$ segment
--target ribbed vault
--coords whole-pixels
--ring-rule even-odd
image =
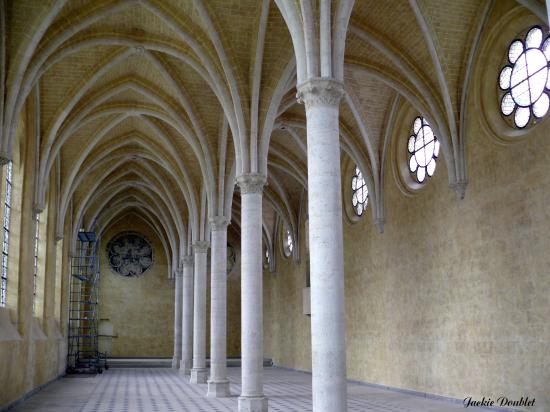
[[[158,234],[174,269],[193,242],[207,237],[208,217],[230,216],[238,234],[240,202],[233,196],[236,176],[246,173],[268,174],[264,213],[264,240],[267,250],[272,251],[276,227],[286,226],[297,239],[307,184],[307,151],[304,108],[296,102],[296,83],[303,79],[310,63],[299,51],[309,40],[310,33],[289,33],[299,19],[309,20],[293,2],[261,0],[210,1],[194,0],[64,0],[32,1],[5,2],[3,14],[18,24],[9,27],[2,50],[3,69],[0,152],[4,159],[11,159],[17,123],[28,100],[37,103],[33,120],[39,137],[35,207],[38,212],[45,208],[51,173],[58,173],[60,185],[56,229],[58,239],[71,232],[71,243],[80,228],[103,230],[121,218],[143,219]],[[468,179],[464,150],[466,106],[472,68],[486,19],[490,15],[493,1],[461,0],[459,15],[449,12],[457,3],[451,0],[367,0],[354,3],[347,32],[344,65],[340,70],[346,89],[340,112],[341,149],[363,172],[369,192],[372,220],[382,228],[385,219],[384,188],[388,184],[389,148],[395,136],[392,121],[400,107],[412,107],[428,119],[440,140],[450,186],[463,197]],[[542,12],[536,1],[506,2],[511,13]]]

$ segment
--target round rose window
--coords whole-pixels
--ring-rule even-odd
[[[153,264],[153,250],[148,240],[141,234],[134,232],[123,232],[114,237],[107,245],[107,250],[109,265],[114,272],[122,276],[133,277],[139,276],[146,272]]]

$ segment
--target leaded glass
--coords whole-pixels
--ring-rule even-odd
[[[439,154],[440,144],[431,127],[427,121],[422,116],[417,116],[413,123],[413,132],[408,141],[409,165],[409,169],[415,178],[417,182],[422,183],[429,177],[433,176],[436,168],[437,160]]]
[[[1,283],[0,306],[5,306],[7,297],[8,271],[9,241],[10,228],[11,208],[12,180],[13,163],[11,161],[7,164],[6,171],[6,189],[4,203],[3,233],[2,250],[2,264]]]
[[[356,214],[361,217],[367,207],[368,201],[368,190],[364,178],[360,170],[356,165],[355,169],[355,173],[352,178],[352,205]]]
[[[291,233],[290,230],[286,229],[284,234],[283,241],[283,247],[285,255],[288,257],[292,254],[294,246],[293,242],[293,238]]]
[[[498,85],[504,93],[501,99],[501,112],[505,117],[513,116],[514,125],[518,128],[524,128],[532,121],[542,118],[547,114],[550,104],[549,94],[550,90],[550,37],[544,38],[544,31],[538,26],[534,26],[527,33],[524,39],[516,39],[509,45],[507,57],[508,63],[501,69],[498,80]]]
[[[35,212],[35,223],[36,227],[35,231],[34,248],[34,263],[33,286],[33,313],[35,313],[36,303],[37,286],[38,270],[38,263],[39,241],[40,233],[39,229],[40,225],[39,214]]]

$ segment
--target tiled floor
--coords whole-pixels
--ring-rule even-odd
[[[46,412],[66,412],[71,411],[94,412],[196,412],[201,411],[210,412],[237,411],[237,397],[240,391],[240,368],[229,368],[232,397],[221,399],[205,398],[206,385],[192,385],[174,370],[166,368],[132,368],[130,369],[111,369],[103,374],[92,378],[79,377],[63,378],[48,386],[13,410],[19,412],[37,411]],[[348,384],[348,411],[361,412],[448,412],[465,410],[461,405],[377,389],[357,384]],[[311,375],[277,368],[265,368],[264,391],[269,400],[269,410],[280,412],[300,412],[311,411]],[[467,408],[473,412],[478,408]]]

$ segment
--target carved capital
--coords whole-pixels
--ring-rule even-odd
[[[238,177],[237,178],[237,184],[239,185],[241,194],[257,193],[261,193],[266,182],[266,176],[261,174],[253,173],[248,174],[244,174]]]
[[[11,160],[7,154],[3,152],[1,152],[0,155],[0,167],[1,167],[9,163]]]
[[[33,206],[33,213],[36,214],[40,214],[44,210],[45,206],[41,204],[37,203],[34,203]]]
[[[209,223],[210,223],[211,231],[216,231],[225,230],[229,224],[229,220],[224,216],[213,216],[215,217],[211,217]]]
[[[202,253],[206,253],[208,249],[209,245],[209,242],[205,241],[198,241],[193,244],[193,249],[195,252]]]
[[[182,261],[183,266],[192,266],[193,264],[193,255],[185,255],[187,256],[183,256]]]
[[[305,104],[307,110],[311,107],[322,105],[327,106],[338,106],[340,101],[344,94],[344,88],[342,83],[333,79],[319,78],[315,78],[297,86],[297,102]]]

